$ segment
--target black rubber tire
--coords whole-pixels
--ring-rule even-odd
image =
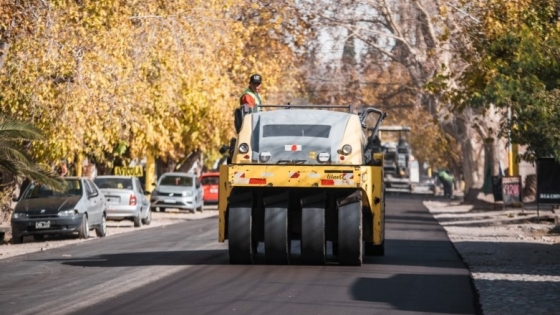
[[[357,266],[361,265],[362,261],[362,205],[361,200],[359,201],[344,205],[339,207],[338,216],[338,257],[340,265]]]
[[[265,227],[264,232],[265,254],[265,260],[267,264],[289,264],[290,258],[290,241],[288,233],[288,217],[287,200],[285,203],[281,202],[269,207],[265,207]]]
[[[140,212],[137,216],[135,216],[133,221],[134,223],[134,227],[137,228],[141,227],[142,225],[142,220],[141,215],[142,217],[141,209]]]
[[[334,256],[338,256],[338,242],[332,242],[332,253]]]
[[[106,221],[106,217],[104,214],[102,217],[102,221],[99,226],[95,229],[96,235],[98,237],[104,237],[106,236],[107,228]]]
[[[83,215],[82,223],[78,231],[78,237],[81,239],[85,239],[89,238],[89,225],[88,218],[86,214]]]
[[[34,234],[33,236],[34,240],[39,241],[45,240],[44,239],[45,235],[41,234]]]
[[[369,256],[384,256],[384,243],[383,241],[381,245],[376,245],[375,246],[373,242],[364,242],[364,255]]]
[[[326,253],[325,244],[325,212],[324,208],[316,207],[306,207],[302,209],[302,224],[301,247],[301,255],[302,263],[308,265],[321,265],[325,264],[325,257]]]
[[[254,259],[254,255],[252,241],[252,228],[251,201],[239,202],[234,206],[229,208],[228,213],[228,245],[230,264],[252,264]]]
[[[148,209],[146,217],[143,220],[142,218],[142,223],[145,225],[150,225],[152,220],[152,215],[150,209]]]
[[[23,236],[19,235],[12,235],[11,242],[11,244],[19,244],[23,243]]]

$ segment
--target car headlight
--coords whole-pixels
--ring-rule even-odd
[[[192,191],[183,191],[182,194],[182,196],[192,196],[193,192],[192,194]]]
[[[18,219],[27,218],[28,216],[28,214],[24,212],[15,212],[13,213],[13,217],[14,219]]]
[[[77,211],[73,209],[71,210],[67,210],[59,211],[58,216],[66,217],[69,216],[74,216],[77,212]]]

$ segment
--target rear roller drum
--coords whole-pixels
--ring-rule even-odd
[[[302,224],[301,247],[301,256],[303,264],[314,265],[321,265],[325,263],[325,212],[324,208],[319,208],[319,206],[324,206],[324,202],[321,205],[317,204],[316,207],[304,207],[302,210]]]
[[[233,264],[253,264],[254,255],[251,232],[252,232],[251,226],[252,222],[251,211],[251,201],[246,201],[237,203],[234,205],[230,206],[228,213],[228,240],[230,263]]]
[[[273,206],[265,208],[265,228],[264,232],[265,254],[265,259],[267,264],[289,264],[289,258],[290,254],[289,245],[290,240],[288,233],[288,216],[287,201],[285,202],[277,203]]]
[[[362,261],[362,205],[360,201],[350,203],[339,207],[338,216],[338,253],[339,263],[342,265],[361,265]]]

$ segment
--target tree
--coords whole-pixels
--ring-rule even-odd
[[[288,38],[302,39],[293,32],[304,29],[294,23],[289,1],[251,3],[241,0],[123,2],[118,0],[94,1],[62,1],[9,2],[8,22],[1,24],[0,43],[6,43],[0,57],[3,63],[0,67],[0,99],[5,104],[0,111],[32,122],[44,131],[47,141],[33,148],[32,156],[45,161],[54,161],[62,157],[77,160],[80,155],[94,156],[98,162],[109,163],[116,157],[126,153],[125,159],[140,158],[148,154],[156,156],[163,166],[170,167],[194,154],[216,154],[220,145],[229,142],[233,128],[232,114],[239,94],[251,73],[258,72],[265,76],[264,93],[272,103],[298,91],[296,60]]]
[[[27,178],[58,189],[62,188],[62,181],[59,175],[53,172],[51,168],[45,165],[35,163],[27,153],[31,145],[36,141],[41,141],[45,139],[42,133],[39,129],[28,123],[0,117],[0,174],[2,178],[0,185],[0,202],[2,213],[7,210],[11,202],[12,195],[18,184],[18,178]]]
[[[560,26],[558,18],[559,1],[542,1],[524,0],[520,1],[492,0],[494,1],[471,1],[468,12],[478,21],[465,26],[465,31],[472,39],[472,49],[462,57],[469,63],[459,81],[463,89],[455,95],[459,110],[467,106],[481,109],[486,112],[498,111],[502,113],[497,132],[502,137],[510,136],[512,142],[528,146],[524,158],[530,161],[537,157],[554,156],[560,161],[560,148],[558,119],[560,112],[558,104],[560,67]],[[507,111],[511,111],[511,119],[508,119]]]
[[[345,0],[339,1],[306,1],[307,9],[316,13],[315,26],[322,38],[316,39],[318,46],[311,50],[327,67],[318,67],[322,72],[315,75],[319,83],[310,86],[320,86],[319,91],[328,90],[330,100],[336,100],[335,91],[340,90],[339,94],[357,94],[362,96],[355,101],[364,104],[378,104],[389,112],[389,117],[394,117],[411,125],[416,111],[424,110],[441,126],[434,130],[442,130],[453,138],[431,136],[426,128],[416,128],[417,132],[427,131],[423,138],[427,141],[433,138],[432,147],[441,148],[433,155],[441,153],[434,161],[445,155],[444,150],[453,150],[447,153],[448,164],[461,160],[467,187],[476,186],[481,187],[483,182],[483,165],[476,162],[485,160],[475,157],[475,148],[484,144],[485,136],[472,136],[476,131],[470,127],[476,117],[480,117],[480,130],[487,128],[484,118],[473,110],[457,113],[452,112],[454,104],[442,95],[439,88],[445,90],[456,85],[456,81],[465,65],[456,55],[455,47],[467,45],[462,37],[455,37],[460,31],[461,13],[450,10],[449,6],[458,1],[365,1]],[[354,42],[357,76],[349,76],[344,70],[344,58],[350,40]],[[359,91],[345,89],[348,78],[356,78]],[[435,139],[445,139],[450,140],[438,143]],[[459,151],[453,142],[459,145]]]

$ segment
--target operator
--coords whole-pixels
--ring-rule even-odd
[[[263,104],[259,94],[262,81],[262,76],[258,74],[254,74],[250,76],[249,86],[242,94],[240,98],[240,105],[243,109],[244,113],[253,112],[258,111],[258,106]]]

